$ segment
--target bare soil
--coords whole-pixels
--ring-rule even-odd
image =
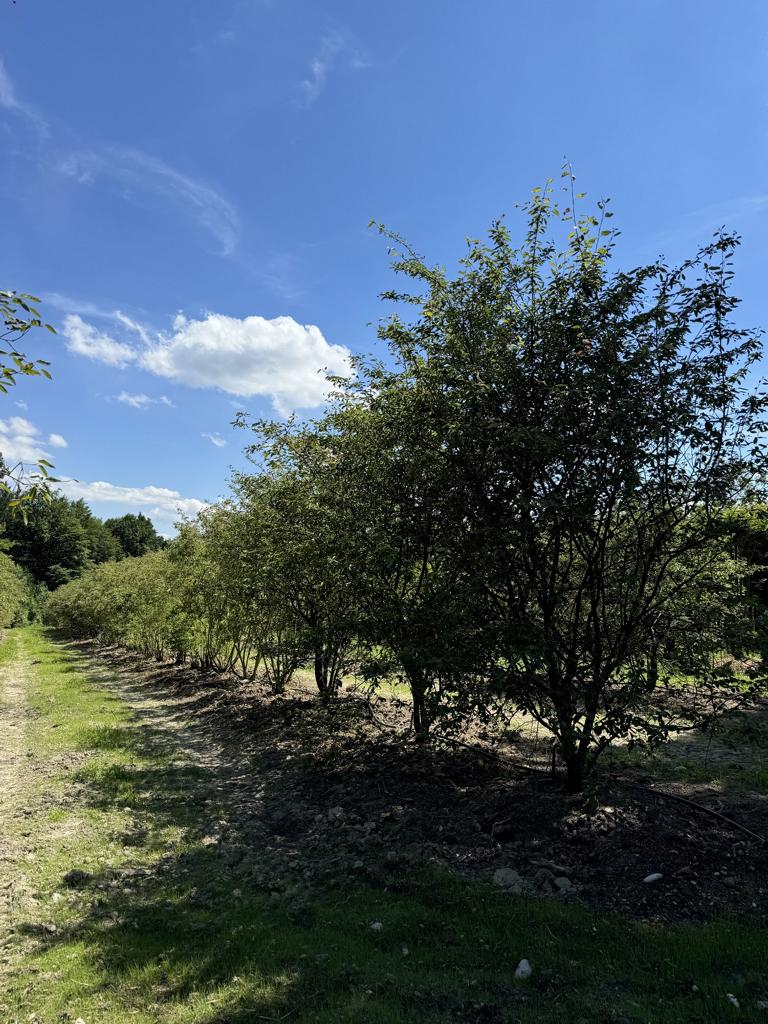
[[[291,897],[298,912],[311,893],[356,879],[395,890],[405,874],[423,865],[441,866],[489,882],[500,868],[514,869],[521,878],[516,890],[616,910],[642,919],[702,919],[725,914],[764,923],[768,904],[768,843],[751,838],[726,821],[660,795],[662,790],[714,809],[762,836],[768,835],[768,797],[685,782],[659,782],[643,770],[601,775],[589,799],[567,797],[526,740],[509,734],[466,737],[488,755],[440,741],[417,745],[405,735],[410,711],[403,701],[344,693],[327,708],[303,685],[275,698],[258,686],[165,664],[154,665],[121,650],[69,643],[71,653],[101,667],[98,678],[130,705],[139,721],[166,735],[195,762],[212,770],[217,796],[226,795],[227,818],[201,826],[203,842],[217,847],[223,868],[248,884]],[[495,759],[494,752],[540,770],[532,771]],[[768,718],[768,705],[752,709],[762,719]],[[663,876],[653,883],[643,880],[655,873]]]

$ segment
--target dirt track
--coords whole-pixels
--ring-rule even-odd
[[[24,732],[27,710],[25,698],[28,666],[18,657],[0,668],[0,797],[4,822],[0,826],[0,942],[26,899],[23,889],[23,879],[18,870],[18,863],[23,854],[23,848],[12,837],[6,823],[20,814],[24,778],[35,771],[26,755]]]

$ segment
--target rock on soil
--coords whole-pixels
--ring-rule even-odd
[[[524,958],[519,963],[514,973],[514,977],[519,980],[530,978],[533,972],[530,962]]]

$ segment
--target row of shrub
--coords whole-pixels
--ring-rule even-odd
[[[37,616],[38,606],[38,591],[29,575],[4,552],[0,552],[0,628],[22,625],[31,621]]]
[[[351,664],[372,683],[398,676],[411,688],[414,731],[424,738],[434,722],[472,722],[503,707],[530,715],[552,732],[572,790],[579,789],[602,751],[616,738],[656,743],[715,708],[717,701],[656,701],[657,685],[673,674],[707,676],[716,653],[746,654],[766,647],[768,517],[762,500],[768,468],[766,394],[750,386],[751,368],[760,357],[760,337],[733,324],[730,265],[737,240],[723,235],[680,268],[657,263],[624,273],[610,270],[611,231],[599,226],[610,211],[577,217],[572,201],[561,212],[549,188],[528,203],[528,231],[517,248],[503,223],[494,225],[489,243],[472,242],[453,280],[402,245],[394,267],[416,283],[419,294],[389,293],[399,310],[379,331],[391,348],[389,361],[356,359],[349,378],[332,380],[335,395],[319,421],[248,422],[256,437],[246,450],[254,471],[234,475],[232,497],[208,509],[164,551],[94,568],[53,594],[46,616],[71,632],[250,678],[260,674],[279,692],[299,665],[310,664],[322,699],[332,699]],[[408,307],[419,310],[411,324],[402,318]],[[562,243],[549,223],[565,225]]]

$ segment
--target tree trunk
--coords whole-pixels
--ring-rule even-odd
[[[565,758],[566,772],[566,792],[573,794],[581,793],[583,790],[586,776],[585,767],[585,760],[579,751],[575,751]]]
[[[414,676],[409,674],[408,678],[412,699],[413,710],[412,715],[413,725],[416,741],[420,742],[427,739],[431,722],[426,707],[426,688],[422,675],[418,674]]]
[[[322,644],[315,647],[314,656],[314,672],[316,684],[321,698],[324,702],[328,700],[330,696],[327,675],[327,667]]]

